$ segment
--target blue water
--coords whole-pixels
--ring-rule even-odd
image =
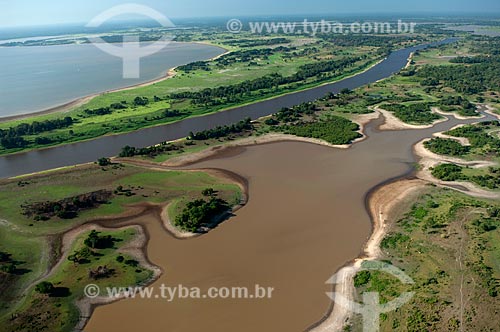
[[[225,52],[220,48],[201,44],[187,43],[171,43],[159,53],[143,58],[141,62],[140,79],[122,79],[122,62],[120,58],[109,55],[90,44],[32,47],[0,47],[0,117],[15,115],[40,111],[67,103],[76,99],[97,93],[146,82],[163,76],[170,68],[195,61],[205,60]]]

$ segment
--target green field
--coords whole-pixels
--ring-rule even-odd
[[[415,281],[415,285],[405,285],[386,273],[374,271],[360,273],[355,279],[359,296],[364,292],[379,292],[382,303],[396,298],[403,292],[416,292],[410,302],[397,310],[381,315],[381,331],[458,331],[463,324],[464,331],[495,331],[498,325],[494,317],[500,308],[497,295],[500,288],[498,278],[500,274],[499,256],[500,222],[498,215],[500,208],[499,202],[476,200],[449,190],[428,188],[415,202],[408,202],[403,212],[395,217],[389,233],[382,242],[383,259],[401,269]],[[352,326],[345,328],[351,331],[360,331],[360,317],[356,317]],[[461,291],[465,301],[461,301]]]
[[[88,270],[105,265],[116,272],[113,276],[102,280],[104,286],[111,283],[129,286],[143,282],[151,276],[150,272],[140,267],[132,267],[116,261],[119,249],[135,237],[135,230],[114,231],[109,234],[118,239],[113,247],[97,250],[88,263],[76,265],[68,261],[63,263],[57,271],[47,279],[57,287],[61,287],[70,293],[60,297],[55,297],[38,294],[34,291],[34,287],[46,270],[60,258],[58,251],[59,245],[54,237],[78,226],[106,216],[116,216],[144,202],[163,205],[173,202],[185,202],[201,198],[203,189],[210,188],[216,190],[218,196],[233,205],[240,202],[241,192],[239,186],[226,180],[221,180],[203,172],[162,171],[123,164],[113,164],[108,166],[86,165],[9,180],[3,180],[0,184],[0,251],[10,255],[10,261],[0,261],[0,267],[7,266],[11,260],[17,265],[13,272],[0,272],[2,290],[1,294],[0,325],[12,327],[9,331],[13,331],[31,322],[45,321],[50,330],[70,331],[78,315],[72,303],[82,295],[82,285],[86,284]],[[115,193],[107,203],[95,207],[79,211],[75,218],[65,219],[55,216],[45,221],[37,221],[32,217],[23,214],[23,205],[39,202],[56,202],[63,199],[104,189]],[[73,245],[71,252],[82,249],[82,240],[88,235],[83,234]],[[51,311],[50,319],[41,310]],[[126,255],[124,260],[133,259]],[[37,327],[43,330],[43,324]],[[13,316],[18,318],[10,321]]]
[[[175,77],[144,87],[104,94],[93,99],[84,105],[63,114],[49,114],[0,123],[0,131],[21,125],[70,117],[74,120],[71,125],[47,131],[29,131],[21,136],[25,141],[0,145],[0,154],[13,153],[29,149],[51,146],[84,140],[106,135],[128,132],[147,127],[155,126],[230,108],[331,82],[364,70],[380,58],[375,47],[348,47],[334,46],[316,39],[305,40],[291,37],[290,43],[282,45],[280,49],[259,47],[245,48],[231,46],[231,53],[216,60],[208,61],[205,69],[184,70],[179,68]],[[359,61],[339,72],[332,72],[304,79],[295,83],[246,93],[214,105],[203,105],[193,104],[189,98],[180,99],[170,98],[174,94],[199,91],[204,89],[225,86],[232,86],[278,74],[284,77],[291,77],[305,65],[358,57]],[[147,98],[147,103],[135,103],[137,97]],[[209,41],[214,44],[224,45],[224,39]],[[100,115],[89,113],[101,109]],[[179,112],[174,114],[164,115],[173,111]],[[101,111],[108,108],[106,112]]]

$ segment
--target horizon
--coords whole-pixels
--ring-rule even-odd
[[[392,13],[380,12],[355,12],[333,13],[322,13],[324,14],[315,13],[293,14],[280,15],[280,14],[267,15],[263,14],[247,15],[190,16],[185,16],[169,17],[169,19],[182,23],[187,20],[200,21],[204,21],[226,20],[230,18],[236,18],[244,20],[251,19],[261,19],[298,18],[302,19],[319,18],[331,19],[341,21],[350,18],[356,17],[361,19],[380,18],[386,18],[391,15],[391,20],[404,19],[412,18],[410,19],[425,20],[430,19],[434,20],[457,19],[490,19],[498,17],[500,21],[500,13],[480,12],[456,12],[452,14],[443,12],[396,12]],[[50,28],[63,27],[84,28],[88,21],[70,21],[72,22],[51,23],[47,23],[28,25],[20,25],[4,26],[0,25],[0,32],[8,30],[23,29]],[[104,26],[108,25],[133,24],[150,24],[157,25],[156,21],[147,18],[139,17],[131,17],[122,19],[110,19]],[[451,23],[459,23],[457,22],[448,22]]]
[[[319,16],[362,16],[399,15],[410,16],[414,15],[454,17],[495,16],[500,14],[500,3],[493,0],[479,0],[473,4],[468,1],[454,1],[448,0],[442,1],[437,4],[430,0],[425,0],[415,4],[407,4],[392,0],[385,1],[384,7],[389,9],[380,9],[380,4],[374,6],[373,2],[368,0],[359,0],[349,4],[334,2],[326,0],[313,0],[306,3],[297,3],[293,9],[289,9],[289,4],[282,0],[270,4],[262,0],[257,0],[250,4],[234,6],[235,1],[223,0],[212,0],[208,1],[188,0],[181,3],[166,3],[159,0],[139,0],[134,3],[148,6],[161,12],[169,18],[178,20],[193,19],[211,19],[233,17],[264,17]],[[49,3],[38,3],[34,0],[24,0],[13,2],[9,0],[0,0],[0,4],[4,9],[0,14],[0,29],[39,27],[44,27],[56,25],[77,25],[85,23],[103,11],[117,5],[128,3],[127,1],[115,0],[97,1],[99,0],[74,1],[70,8],[60,0],[56,0]],[[129,16],[126,21],[139,21],[136,16]],[[357,8],[364,8],[360,12]]]

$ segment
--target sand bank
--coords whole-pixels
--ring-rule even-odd
[[[443,187],[449,188],[474,197],[494,199],[500,198],[500,193],[483,189],[469,182],[447,181],[442,181],[432,176],[430,168],[434,167],[440,164],[446,163],[450,163],[465,167],[474,168],[480,168],[492,166],[496,166],[496,162],[484,161],[466,161],[462,159],[439,155],[431,152],[425,148],[424,143],[430,139],[425,139],[414,146],[414,152],[420,159],[421,168],[417,173],[417,177],[421,179],[437,185]]]
[[[417,196],[426,185],[426,182],[418,179],[412,180],[400,180],[380,187],[374,190],[369,196],[368,204],[370,213],[373,223],[373,230],[372,234],[364,247],[363,256],[339,270],[335,276],[335,284],[334,291],[341,294],[349,300],[353,301],[355,292],[353,278],[360,269],[364,261],[376,260],[382,258],[382,253],[380,247],[381,242],[388,232],[395,221],[393,217],[395,210],[403,203],[408,201]],[[315,332],[332,332],[343,331],[344,326],[349,323],[353,310],[340,305],[334,305],[331,312],[327,318],[317,326],[309,330]]]
[[[477,116],[462,116],[458,114],[455,112],[446,112],[437,107],[432,107],[431,110],[435,113],[446,116],[452,116],[460,120],[477,119],[481,119],[485,117],[486,116],[482,114]]]
[[[176,70],[178,66],[167,69],[166,74],[158,78],[149,81],[128,86],[122,88],[112,89],[82,97],[61,105],[55,106],[44,110],[22,114],[3,117],[0,117],[0,123],[5,122],[24,119],[28,118],[56,113],[65,113],[88,103],[95,98],[106,94],[130,90],[148,86],[164,81],[173,77],[177,74]],[[231,52],[226,49],[224,53],[208,59],[207,61],[213,61]],[[201,42],[194,42],[196,43],[218,47],[224,49],[222,46]]]
[[[378,128],[381,130],[394,130],[417,129],[424,129],[431,128],[437,124],[443,122],[448,121],[448,118],[439,119],[430,124],[426,125],[414,125],[406,123],[399,119],[390,112],[381,108],[377,106],[373,109],[380,113],[384,116],[385,122]]]
[[[214,156],[222,152],[238,147],[244,147],[262,144],[266,144],[275,142],[292,141],[302,142],[320,145],[340,149],[348,149],[354,144],[362,141],[367,138],[364,132],[365,126],[371,121],[379,117],[379,114],[375,113],[368,113],[370,114],[358,115],[354,121],[361,127],[358,131],[362,136],[349,144],[341,145],[334,145],[320,139],[302,137],[279,133],[271,133],[260,136],[252,136],[228,143],[208,148],[199,152],[179,156],[168,160],[161,164],[162,166],[173,167],[180,167],[196,163]]]

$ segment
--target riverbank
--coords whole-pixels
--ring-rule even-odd
[[[357,132],[362,136],[349,144],[339,145],[334,145],[320,139],[301,137],[287,134],[277,133],[269,133],[258,136],[253,135],[236,141],[210,147],[197,152],[187,154],[172,158],[160,164],[163,166],[172,167],[181,167],[186,166],[205,160],[209,159],[226,151],[231,150],[237,147],[246,147],[256,145],[290,141],[308,143],[339,149],[349,149],[355,144],[363,141],[368,138],[365,133],[365,126],[372,121],[378,118],[381,115],[375,112],[366,114],[358,115],[352,120],[359,125],[359,129]],[[260,118],[259,121],[261,121],[265,118]],[[184,139],[177,141],[176,142],[182,141]]]
[[[240,193],[237,185],[229,180],[229,174],[221,181],[222,176],[215,177],[203,172],[189,171],[184,172],[148,169],[126,164],[113,164],[102,168],[94,164],[87,164],[61,170],[25,176],[22,180],[0,180],[2,196],[0,207],[4,220],[0,220],[1,233],[6,237],[2,242],[0,251],[9,253],[27,270],[8,283],[16,300],[8,300],[9,306],[3,310],[12,310],[13,316],[8,312],[2,312],[0,324],[7,326],[19,326],[30,320],[40,308],[56,314],[65,308],[72,308],[74,300],[82,297],[85,281],[104,287],[109,281],[121,286],[134,286],[137,279],[143,284],[149,284],[161,276],[161,268],[149,262],[146,248],[149,237],[145,225],[134,221],[145,215],[158,214],[158,224],[161,202],[167,202],[175,198],[190,201],[202,197],[200,183],[216,190],[221,198],[231,203],[247,196]],[[115,193],[107,203],[78,211],[75,217],[66,220],[52,215],[46,223],[23,213],[23,207],[26,202],[45,202],[49,197],[54,202],[93,193],[103,190]],[[88,261],[73,265],[68,259],[70,255],[85,248],[82,236],[92,230],[117,235],[116,246],[96,249]],[[78,326],[83,326],[96,306],[109,303],[107,297],[91,301],[87,299],[78,302],[81,316],[71,310],[71,319],[66,319],[65,324],[82,319]],[[69,295],[60,297],[44,297],[32,290],[41,281],[50,281],[59,289],[70,289]],[[108,278],[93,280],[87,274],[88,269],[96,269],[100,266],[107,266],[114,271]],[[34,298],[43,298],[43,305],[34,307],[24,300],[27,295]],[[78,274],[80,279],[67,278],[68,273]],[[125,256],[125,261],[116,259],[119,253]],[[183,187],[181,192],[174,185]],[[4,293],[5,298],[10,295]]]
[[[449,188],[474,197],[483,198],[496,199],[500,198],[500,193],[483,189],[476,185],[469,182],[447,181],[442,181],[434,177],[431,173],[431,169],[439,164],[448,163],[455,164],[460,166],[472,168],[476,169],[481,168],[497,166],[497,163],[488,161],[467,161],[462,159],[436,154],[425,148],[424,143],[431,139],[427,138],[416,144],[413,149],[416,156],[418,156],[421,167],[418,171],[416,175],[419,178],[439,186]]]
[[[363,247],[363,254],[352,262],[340,269],[330,281],[334,286],[334,291],[353,303],[355,302],[354,295],[355,291],[354,284],[354,277],[360,270],[363,262],[368,261],[373,261],[381,258],[382,254],[380,246],[381,242],[388,233],[395,221],[393,217],[398,211],[421,192],[428,184],[424,181],[417,179],[403,179],[386,184],[374,189],[368,196],[368,209],[373,223],[372,234]],[[349,303],[342,301],[338,297],[339,303],[333,305],[330,312],[326,315],[324,320],[308,331],[313,332],[336,332],[344,331],[345,326],[350,324],[354,310],[351,308]]]
[[[151,263],[147,257],[145,249],[148,241],[148,237],[141,226],[137,225],[118,228],[108,228],[100,226],[96,224],[86,224],[63,235],[63,247],[67,250],[63,250],[64,254],[61,258],[59,263],[53,268],[54,272],[60,264],[67,259],[69,249],[74,242],[74,240],[83,234],[87,233],[93,229],[100,232],[111,231],[118,231],[128,229],[134,229],[136,235],[133,240],[128,243],[123,247],[117,252],[129,255],[135,259],[141,267],[146,269],[152,273],[150,279],[139,285],[129,285],[132,286],[145,286],[150,284],[157,280],[163,272],[161,268]],[[109,297],[99,296],[95,298],[84,297],[75,303],[80,313],[80,319],[78,323],[75,327],[75,330],[83,330],[88,322],[95,307],[102,305],[106,305],[126,298],[124,294],[119,295],[121,296]]]
[[[321,206],[327,206],[326,202],[332,202],[333,197],[341,201],[334,207],[340,211],[345,207],[348,202],[356,202],[360,201],[359,207],[350,209],[346,212],[346,218],[351,226],[345,225],[346,229],[351,229],[353,221],[356,226],[356,221],[361,221],[364,226],[369,225],[369,220],[365,220],[365,215],[362,203],[362,198],[371,187],[395,174],[402,174],[406,171],[408,166],[402,163],[396,163],[391,162],[378,169],[374,170],[370,163],[362,161],[371,161],[375,158],[379,158],[383,154],[389,151],[400,150],[405,156],[410,145],[404,144],[406,136],[418,135],[417,131],[395,133],[390,133],[392,141],[399,142],[387,150],[387,135],[377,131],[372,131],[374,128],[368,126],[371,139],[360,145],[349,153],[350,157],[353,153],[355,160],[363,162],[348,163],[345,153],[348,152],[344,149],[329,150],[332,153],[324,153],[327,151],[322,144],[306,145],[299,142],[287,144],[278,143],[261,145],[258,151],[273,151],[268,155],[263,155],[250,145],[244,149],[246,153],[253,150],[251,160],[252,164],[248,161],[242,161],[241,164],[245,170],[237,173],[242,174],[248,179],[255,181],[255,177],[263,176],[267,179],[263,188],[261,182],[252,182],[252,188],[257,191],[253,191],[252,201],[254,205],[250,207],[250,210],[244,209],[230,222],[220,226],[217,232],[211,232],[210,235],[202,237],[195,241],[189,241],[189,244],[182,244],[182,248],[176,243],[165,238],[159,238],[160,234],[155,235],[156,241],[149,249],[148,255],[153,255],[151,259],[160,266],[177,266],[177,268],[191,274],[185,263],[186,257],[179,258],[174,255],[169,255],[160,262],[161,257],[164,257],[167,252],[177,252],[171,246],[180,250],[187,251],[190,258],[197,261],[200,260],[200,264],[205,264],[207,271],[213,271],[213,264],[209,264],[214,257],[210,256],[211,250],[200,257],[201,253],[200,248],[204,243],[210,243],[211,248],[213,246],[225,252],[217,266],[224,270],[225,258],[228,245],[236,251],[240,250],[240,242],[248,238],[247,227],[255,227],[256,234],[263,235],[262,227],[270,227],[276,222],[278,222],[275,229],[264,232],[274,238],[269,241],[270,246],[269,250],[273,251],[277,249],[274,237],[285,229],[292,230],[302,226],[304,218],[311,217],[307,211],[316,211],[318,208],[317,202]],[[323,258],[329,260],[332,265],[315,266],[322,272],[318,274],[320,279],[314,281],[314,288],[320,288],[324,283],[324,277],[329,274],[328,270],[333,266],[342,266],[345,261],[357,256],[360,247],[356,246],[352,254],[348,252],[337,261],[332,262],[329,255]],[[269,179],[273,179],[277,176],[284,176],[288,179],[294,179],[291,184],[296,181],[302,181],[297,187],[286,188],[273,192],[271,186],[280,185],[287,182],[282,179],[277,179],[277,183],[273,182],[269,183]],[[213,157],[211,162],[218,163],[216,168],[222,168],[227,169],[230,163],[238,158],[231,158],[220,161],[217,157],[223,156],[232,151],[223,151],[223,153]],[[155,214],[154,218],[144,219],[142,216],[129,222],[133,223],[140,219],[142,223],[149,225],[154,222],[161,226],[159,233],[163,234],[164,227]],[[121,307],[130,305],[121,303],[130,301],[123,301],[107,308],[99,308],[98,312],[122,312]],[[262,160],[270,162],[273,168],[277,167],[277,173],[266,173],[269,169],[269,165],[262,167],[261,171],[254,176],[255,169]],[[296,208],[292,214],[285,212],[290,209],[289,201],[291,200],[304,202],[308,207],[301,206]],[[374,246],[369,243],[377,243],[383,236],[377,239],[374,235],[374,239],[367,242],[366,247],[366,252],[362,256],[372,255]],[[283,209],[280,209],[282,200],[275,201],[271,210],[261,208],[266,201],[269,203],[269,199],[275,199],[279,196],[284,202]],[[317,307],[305,320],[309,322],[316,321],[317,313],[325,310],[326,306],[321,306],[321,308]],[[341,184],[347,173],[355,175],[364,174],[361,180],[357,175],[344,184],[352,188],[347,191]],[[321,230],[320,234],[325,234],[333,228],[331,222],[327,222],[317,225]],[[241,229],[242,238],[238,238],[238,244],[225,242],[219,243],[219,241],[226,241],[231,242],[236,234],[232,233],[235,228]],[[326,220],[331,216],[331,212],[326,209],[315,216],[319,221]],[[279,273],[273,283],[287,285],[291,287],[297,287],[290,282],[283,281],[281,277],[283,273]],[[306,241],[314,247],[322,236],[316,234],[311,238],[311,242]],[[300,192],[311,190],[305,193],[307,197],[314,197],[314,200],[307,200],[306,197],[298,197],[294,196]],[[369,121],[368,119],[378,118],[381,114],[373,113],[365,116],[365,122]],[[394,160],[394,158],[400,158],[401,154],[393,155],[389,154],[385,156],[383,160]],[[251,252],[254,253],[255,245],[254,241],[249,241],[248,246],[249,250],[247,254]],[[301,228],[300,235],[297,239],[299,244],[304,245],[303,231]],[[313,255],[318,255],[317,248],[308,248],[307,253]],[[248,266],[246,263],[241,268],[242,274],[241,278],[247,274]],[[167,167],[160,165],[152,165],[152,169],[165,170]],[[325,292],[321,289],[316,289],[312,294],[319,294],[323,297]],[[338,186],[337,192],[332,193],[332,185],[334,184]],[[262,211],[263,215],[258,214],[249,216],[248,211],[255,213]],[[293,164],[295,168],[291,174],[287,173]],[[192,166],[199,168],[207,167],[207,164]],[[263,220],[264,224],[254,224],[256,220]],[[364,149],[367,151],[365,156],[358,154]],[[324,187],[324,191],[318,192],[316,186],[320,187]],[[335,231],[337,232],[345,226],[336,226]],[[362,190],[352,189],[353,183]],[[281,247],[275,254],[280,254],[284,252]],[[378,150],[372,144],[373,140],[377,142]],[[320,165],[318,169],[311,169],[312,165]],[[240,216],[246,216],[247,219],[243,220],[237,219]],[[331,243],[332,239],[329,238],[327,242],[322,242],[322,244]],[[269,266],[275,266],[276,262],[274,258],[270,264],[275,264]],[[255,270],[267,271],[267,268],[259,268]],[[351,197],[350,191],[356,191],[355,195]],[[360,242],[362,244],[365,237],[363,233]],[[296,159],[297,154],[301,155],[300,161]],[[158,308],[151,305],[151,310],[157,310]],[[346,247],[344,243],[340,251],[345,250]],[[255,262],[260,262],[263,257],[259,257]],[[166,280],[172,281],[170,274]],[[267,218],[274,221],[271,223],[267,222]],[[101,322],[98,313],[96,320]],[[315,151],[315,154],[309,155],[310,151]],[[364,133],[366,128],[363,124],[362,128]],[[140,181],[139,184],[144,185],[145,181]],[[336,224],[342,222],[339,220],[335,220]],[[175,322],[180,324],[181,320],[175,320]],[[358,243],[357,241],[351,241],[351,244]],[[315,184],[314,188],[311,188],[311,183]],[[303,212],[310,216],[302,216]],[[152,195],[151,191],[150,193],[143,193],[147,195]],[[299,162],[306,162],[305,166]],[[337,172],[330,172],[333,168]],[[317,180],[321,178],[320,182],[313,182]],[[363,183],[368,183],[364,188]],[[287,239],[289,235],[287,235],[283,240]],[[236,154],[242,151],[235,151]],[[380,232],[373,232],[380,235]],[[342,241],[341,238],[335,241]],[[295,245],[295,242],[288,245]],[[253,255],[251,260],[244,261],[253,261]],[[380,120],[375,123],[380,124]],[[350,214],[355,212],[355,216]],[[154,231],[159,231],[155,227]],[[307,295],[301,293],[300,296]],[[281,307],[282,304],[274,308]],[[225,233],[229,230],[230,234]],[[338,176],[334,174],[339,172]],[[321,195],[327,195],[322,198]],[[196,306],[201,304],[192,304]],[[254,310],[260,310],[258,307]],[[104,177],[105,173],[101,172]],[[289,222],[294,219],[293,223]],[[358,225],[357,229],[362,226]],[[333,158],[328,161],[331,156]],[[246,169],[250,166],[250,170]],[[165,247],[162,246],[166,242]],[[288,308],[292,308],[291,304]],[[345,278],[348,278],[348,273]],[[139,161],[143,163],[146,161]],[[270,194],[272,198],[268,197]]]
[[[235,111],[240,108],[251,108],[267,102],[271,103],[280,98],[285,98],[294,94],[312,92],[316,89],[320,89],[332,85],[337,84],[363,74],[374,68],[386,59],[381,59],[377,61],[367,61],[367,67],[353,73],[342,75],[331,81],[321,83],[311,84],[282,93],[263,98],[259,98],[236,105],[229,106],[225,108],[216,109],[212,112],[208,113],[195,114],[163,124],[153,124],[117,132],[108,133],[98,136],[83,137],[74,133],[68,141],[64,141],[60,143],[24,148],[15,152],[4,153],[0,155],[11,156],[33,151],[39,151],[48,150],[77,143],[89,142],[101,138],[116,137],[155,128],[161,128],[165,126],[172,125],[191,119],[198,118],[202,118],[209,115],[224,112]],[[68,113],[74,110],[76,106],[81,106],[90,102],[95,98],[112,93],[123,91],[133,90],[137,88],[149,86],[173,77],[176,73],[176,67],[170,70],[167,76],[153,81],[136,85],[130,87],[122,88],[88,96],[58,107],[40,112],[22,115],[17,115],[10,117],[0,118],[0,123],[25,119],[36,118],[36,116],[43,115],[61,113]],[[233,51],[227,51],[209,60],[214,60],[224,55],[231,53]],[[207,45],[212,45],[222,48],[221,46],[208,43]],[[197,44],[204,44],[201,41]],[[102,126],[107,127],[107,124]]]
[[[180,66],[176,66],[167,69],[166,74],[160,76],[160,77],[144,82],[120,88],[108,90],[101,92],[78,98],[72,101],[43,110],[23,114],[1,117],[0,118],[0,123],[17,120],[30,119],[28,118],[57,113],[65,113],[84,105],[88,103],[97,97],[112,93],[132,90],[138,88],[150,86],[174,77],[177,75],[176,69]],[[223,53],[206,60],[209,61],[213,61],[231,52],[231,51],[221,46],[207,42],[192,42],[199,44],[217,47],[223,49]]]
[[[372,108],[383,115],[385,120],[383,124],[378,128],[381,130],[386,130],[391,131],[410,129],[414,130],[431,128],[438,124],[442,122],[446,122],[448,120],[445,117],[434,121],[430,124],[426,125],[413,125],[402,121],[389,111],[385,110],[378,106]]]
[[[400,67],[403,68],[412,49],[407,54],[403,52],[393,53],[384,60],[380,60],[357,74],[346,75],[344,79],[331,83],[323,83],[324,85],[298,92],[293,92],[288,95],[280,96],[240,107],[186,119],[168,124],[160,125],[152,125],[136,131],[106,135],[96,139],[87,139],[80,136],[81,140],[73,142],[71,149],[73,156],[72,164],[92,161],[104,156],[110,156],[118,154],[121,148],[126,145],[149,146],[165,141],[171,141],[187,135],[190,129],[181,125],[187,123],[197,131],[206,128],[201,124],[209,122],[214,126],[234,123],[235,113],[256,118],[268,115],[279,110],[277,104],[285,105],[291,102],[295,105],[298,98],[304,101],[320,98],[327,92],[340,90],[346,86],[351,89],[389,77]],[[70,148],[68,144],[57,144],[44,150],[16,152],[5,158],[0,158],[0,168],[7,171],[2,172],[3,177],[13,176],[25,173],[31,173],[39,170],[69,165],[67,158],[59,159],[57,155]],[[43,154],[43,160],[51,160],[51,165],[46,165],[42,162],[22,162],[26,159],[38,159],[40,154]],[[229,116],[232,120],[227,120]]]

